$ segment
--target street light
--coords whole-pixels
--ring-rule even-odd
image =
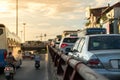
[[[22,41],[22,32],[24,31],[20,31],[21,33],[21,43]]]
[[[48,35],[44,34],[45,40],[46,42],[46,36]]]
[[[42,42],[42,36],[43,38],[42,34],[42,32],[40,36]]]
[[[24,43],[25,41],[25,27],[26,23],[23,23],[24,29]]]
[[[18,35],[18,0],[16,0],[16,35]]]

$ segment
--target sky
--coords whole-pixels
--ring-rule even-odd
[[[86,20],[86,8],[89,7],[94,8],[106,6],[109,4],[112,5],[116,3],[120,0],[18,0],[18,34],[22,41],[24,42],[24,26],[25,26],[25,41],[32,40],[41,40],[41,35],[44,36],[45,33],[46,35],[47,36],[42,38],[42,40],[46,40],[55,38],[57,34],[58,35],[61,35],[64,30],[77,30],[85,26]],[[10,31],[16,33],[16,0],[0,0],[0,15],[1,15],[0,19],[0,23],[5,25]],[[27,24],[25,25],[22,24],[25,23]]]

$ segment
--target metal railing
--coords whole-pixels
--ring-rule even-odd
[[[87,66],[82,63],[82,62],[75,60],[68,56],[63,53],[59,52],[54,48],[53,48],[50,46],[48,46],[48,50],[52,59],[53,64],[54,62],[54,67],[56,68],[57,72],[56,72],[58,76],[62,77],[59,79],[62,80],[110,80],[105,77],[97,73]]]

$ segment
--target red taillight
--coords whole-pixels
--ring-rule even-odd
[[[98,58],[93,58],[95,59],[90,59],[87,64],[89,67],[94,68],[103,68],[103,66]]]
[[[91,59],[88,63],[92,65],[96,65],[100,63],[101,62],[97,59]]]
[[[102,66],[99,59],[91,59],[89,60],[87,65],[90,67],[96,68],[100,67],[98,68],[102,68]]]
[[[6,59],[7,55],[7,51],[4,51],[4,59]]]
[[[63,44],[62,43],[61,48],[63,48],[67,46],[69,45],[67,44]]]

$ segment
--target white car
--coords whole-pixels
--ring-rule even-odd
[[[77,40],[79,38],[75,36],[76,37],[66,37],[61,39],[59,46],[59,50],[67,55],[68,53],[71,49]]]

